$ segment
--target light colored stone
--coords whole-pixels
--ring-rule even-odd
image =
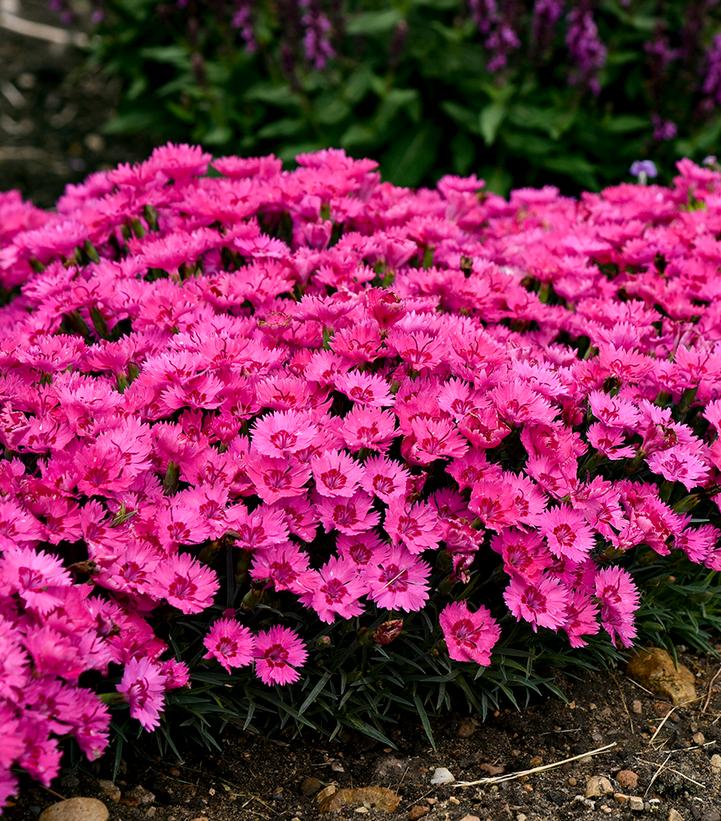
[[[446,768],[441,767],[434,770],[430,783],[437,786],[452,783],[455,779],[451,772]]]
[[[58,802],[45,809],[40,816],[39,821],[107,821],[109,814],[107,807],[100,801],[94,798],[77,797]]]
[[[320,804],[333,796],[337,791],[337,786],[333,784],[327,786],[318,792],[315,797],[316,801]]]
[[[643,707],[642,702],[638,699],[634,699],[632,703],[632,712],[637,715],[641,715],[643,712]]]
[[[630,659],[627,670],[630,676],[655,693],[670,698],[675,706],[693,701],[696,697],[695,678],[692,672],[683,664],[676,665],[668,652],[664,649],[652,647],[638,652]]]
[[[721,755],[716,753],[711,756],[710,761],[711,768],[714,772],[718,774],[721,770]]]
[[[416,821],[426,815],[430,812],[430,807],[427,805],[414,805],[409,809],[408,816],[409,821]]]
[[[703,745],[705,742],[705,737],[703,733],[699,732],[695,732],[692,737],[693,743],[697,745]]]
[[[475,815],[469,814],[468,814],[459,820],[462,821],[481,821],[479,817]]]
[[[684,818],[681,813],[674,808],[671,808],[669,811],[667,821],[684,821]]]
[[[613,793],[614,791],[613,787],[609,779],[603,776],[591,776],[588,780],[586,786],[585,797],[590,798],[596,797]]]
[[[643,798],[636,796],[629,796],[629,807],[631,811],[636,812],[641,812],[645,809],[644,802]]]

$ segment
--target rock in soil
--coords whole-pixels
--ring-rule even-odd
[[[603,776],[591,776],[587,782],[585,794],[586,798],[592,798],[613,793],[614,789],[609,779]]]
[[[102,802],[94,798],[76,797],[53,804],[40,815],[39,821],[107,821],[109,814],[108,810]]]
[[[323,783],[317,778],[309,776],[303,779],[300,785],[300,791],[304,796],[308,797],[318,794],[323,788]]]
[[[426,815],[430,812],[430,807],[426,805],[416,805],[411,807],[408,813],[408,817],[409,821],[416,821]]]
[[[458,738],[469,738],[474,734],[478,726],[478,724],[476,720],[470,717],[465,717],[459,721],[456,733]]]
[[[630,676],[657,694],[670,698],[675,706],[693,701],[696,697],[695,678],[692,672],[684,665],[680,663],[676,665],[668,652],[660,648],[648,648],[638,652],[630,659],[627,670]]]
[[[622,789],[630,791],[636,790],[638,786],[639,776],[633,771],[625,769],[618,772],[616,776],[616,780]]]
[[[430,783],[437,786],[452,783],[455,779],[451,772],[446,768],[441,767],[435,769],[431,779]]]
[[[148,804],[151,804],[155,801],[156,797],[153,793],[141,785],[137,785],[127,792],[121,801],[129,806],[136,806]]]
[[[98,782],[98,786],[105,796],[109,799],[115,802],[119,801],[121,797],[121,791],[113,781],[100,779]]]
[[[363,806],[390,813],[395,812],[399,805],[401,800],[398,794],[388,788],[371,786],[358,788],[344,788],[339,790],[325,799],[320,804],[320,811],[325,812],[337,812],[347,807],[356,807]]]

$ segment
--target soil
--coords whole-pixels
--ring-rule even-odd
[[[146,157],[150,147],[140,138],[107,137],[102,132],[103,125],[116,103],[117,91],[100,73],[87,68],[85,55],[75,48],[57,46],[40,39],[20,36],[0,28],[0,190],[19,189],[25,197],[44,207],[51,207],[68,183],[79,182],[90,172]],[[48,10],[48,0],[23,0],[17,4],[20,17],[60,28],[60,20]]]
[[[420,727],[409,721],[392,735],[396,750],[359,736],[349,736],[330,744],[306,737],[289,741],[263,739],[246,734],[225,736],[222,756],[190,755],[181,763],[149,758],[122,766],[115,786],[97,779],[109,776],[109,761],[91,771],[87,762],[69,771],[54,784],[54,793],[28,784],[7,817],[21,821],[34,821],[45,807],[60,799],[79,795],[100,797],[117,821],[222,821],[340,819],[426,819],[430,821],[519,821],[654,818],[721,821],[721,743],[721,670],[718,659],[682,656],[696,677],[697,700],[679,708],[647,691],[620,671],[590,675],[580,683],[558,680],[569,700],[547,699],[516,712],[512,707],[498,712],[483,725],[463,716],[451,716],[434,727],[438,748],[433,751]],[[337,788],[388,787],[401,801],[392,815],[355,801],[339,812],[321,812],[322,798]],[[579,756],[575,761],[504,782],[467,787],[430,784],[436,768],[444,767],[459,781],[471,781],[545,766]],[[595,776],[608,779],[608,794],[586,798],[590,779]],[[596,755],[583,756],[607,745],[616,745]]]

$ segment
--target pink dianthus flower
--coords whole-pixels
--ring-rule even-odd
[[[446,606],[441,612],[439,618],[450,657],[458,661],[471,661],[483,666],[489,666],[492,649],[500,637],[500,627],[492,617],[489,610],[483,606],[473,613],[465,602],[454,602]]]
[[[256,662],[256,673],[266,686],[276,684],[282,685],[292,683],[299,679],[300,673],[298,668],[303,666],[307,657],[307,652],[302,641],[291,629],[280,626],[274,626],[257,634],[254,654]]]

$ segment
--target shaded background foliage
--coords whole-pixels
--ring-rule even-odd
[[[674,158],[686,155],[699,160],[712,151],[721,131],[721,38],[718,0],[509,0],[395,0],[391,3],[368,0],[228,0],[161,2],[154,0],[106,0],[83,19],[97,28],[91,46],[92,60],[122,84],[121,108],[108,124],[108,131],[199,142],[215,150],[251,155],[274,152],[286,161],[303,151],[338,145],[354,155],[378,158],[386,180],[410,186],[433,182],[447,172],[485,177],[491,189],[504,193],[514,186],[556,183],[567,191],[597,188],[624,178],[633,159],[651,158],[671,175]],[[56,0],[54,4],[69,16],[72,7]]]

